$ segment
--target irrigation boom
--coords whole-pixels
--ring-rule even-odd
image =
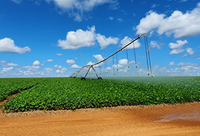
[[[135,42],[135,41],[139,39],[144,35],[146,35],[146,33],[142,35],[140,35],[135,39],[120,49],[116,52],[112,54],[106,58],[92,65],[94,66],[99,64],[103,62],[113,56],[127,47],[131,44]]]
[[[98,79],[102,79],[100,76],[99,78],[94,68],[94,66],[99,64],[105,61],[118,53],[123,50],[131,44],[135,42],[137,40],[143,37],[144,35],[145,45],[145,49],[147,61],[147,66],[148,74],[149,76],[149,69],[151,70],[151,64],[150,58],[149,51],[148,43],[146,33],[145,33],[141,35],[140,35],[129,43],[125,45],[125,46],[121,48],[117,51],[104,59],[94,64],[90,64],[83,66],[80,70],[73,73],[70,77],[74,77],[75,78],[78,73],[79,73],[87,67],[89,67],[84,77],[81,77],[81,80],[86,80],[86,78],[90,70],[92,69],[95,73]],[[151,71],[151,75],[152,75],[152,71]]]

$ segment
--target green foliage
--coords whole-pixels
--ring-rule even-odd
[[[33,78],[28,82],[33,84],[40,83],[27,90],[22,92],[14,98],[6,103],[3,107],[4,111],[9,112],[25,111],[36,110],[53,110],[64,109],[73,110],[81,108],[98,108],[108,106],[131,105],[146,105],[168,103],[172,104],[175,103],[182,103],[196,101],[200,101],[200,77],[156,77],[152,78],[138,77],[129,77],[123,78],[119,77],[121,78],[117,78],[98,80],[88,80],[82,81],[78,78]],[[18,86],[22,86],[19,83]]]
[[[19,79],[13,78],[0,78],[0,101],[4,100],[5,99],[9,96],[13,94],[15,94],[27,89],[30,88],[36,84],[37,84],[37,80],[30,78],[17,78]]]

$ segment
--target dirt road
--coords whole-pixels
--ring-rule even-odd
[[[39,111],[20,113],[8,114],[0,113],[0,136],[63,136],[128,136],[162,136],[160,135],[169,136],[196,136],[200,134],[200,103],[190,103],[186,104],[168,105],[163,105],[143,107],[139,106],[129,106],[109,108],[97,109],[82,109],[74,111],[53,111],[49,112],[45,111]]]

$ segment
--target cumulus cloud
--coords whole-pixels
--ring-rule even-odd
[[[173,67],[175,68],[171,68],[171,67],[169,68],[165,66],[166,67],[154,67],[153,70],[153,74],[156,76],[200,76],[200,66],[199,64],[191,63],[181,62],[176,64],[172,62],[169,63],[174,64],[174,66]]]
[[[196,52],[191,48],[186,48],[186,52],[188,52],[182,56],[185,57],[190,55],[192,55]]]
[[[95,45],[96,39],[99,44],[101,48],[102,49],[106,48],[108,45],[113,44],[117,44],[119,40],[119,39],[114,37],[110,37],[106,38],[105,35],[97,34],[94,32],[96,31],[95,26],[92,26],[90,29],[88,26],[88,30],[85,31],[81,29],[75,30],[77,31],[72,31],[68,32],[66,36],[66,40],[58,40],[58,46],[61,47],[63,48],[61,49],[75,49],[73,50],[83,47],[89,47]]]
[[[51,68],[45,68],[45,69],[47,73],[50,73],[54,70]]]
[[[97,62],[99,62],[103,60],[104,58],[103,59],[102,55],[96,54],[98,55],[93,55],[93,57],[97,59]],[[103,62],[97,65],[95,66],[97,67],[101,67],[104,63]]]
[[[82,21],[83,15],[85,12],[89,12],[90,11],[95,7],[105,4],[106,4],[106,3],[111,5],[113,9],[117,9],[116,8],[118,4],[118,1],[116,0],[44,0],[49,3],[52,2],[63,11],[65,12],[69,12],[70,16],[76,17],[75,18],[75,20],[78,21]]]
[[[103,35],[99,34],[98,33],[96,38],[101,47],[101,49],[103,49],[107,47],[108,45],[113,44],[117,44],[119,40],[118,38],[109,37],[107,38]]]
[[[171,43],[169,44],[169,48],[173,50],[168,54],[172,55],[170,54],[178,54],[183,52],[186,50],[182,47],[187,43],[189,42],[186,40],[183,41],[179,40],[178,39],[177,43]]]
[[[119,65],[127,65],[128,61],[127,59],[120,59],[119,61]]]
[[[75,61],[71,59],[72,60],[67,60],[66,63],[70,65],[75,64]]]
[[[78,29],[75,33],[75,31],[72,31],[68,32],[66,36],[66,40],[58,40],[58,46],[61,47],[63,48],[61,49],[77,49],[83,47],[89,47],[94,45],[95,43],[95,26],[90,27],[92,28],[88,28],[88,30],[84,31],[82,29]]]
[[[13,67],[4,67],[2,70],[2,72],[6,72],[14,69],[13,68]]]
[[[125,46],[133,40],[134,39],[132,39],[127,36],[125,36],[123,40],[120,41],[121,46],[124,47]],[[128,46],[127,49],[139,48],[141,45],[138,40],[136,41],[131,45]]]
[[[73,64],[71,67],[71,68],[75,69],[82,68],[76,64]]]
[[[173,61],[169,63],[170,66],[175,65],[175,63]]]
[[[11,63],[7,63],[8,66],[19,66],[19,65],[12,62]]]
[[[153,8],[155,8],[159,6],[158,4],[154,4],[150,7]]]
[[[37,59],[36,61],[34,61],[32,65],[40,65],[40,63]]]
[[[164,33],[168,36],[172,35],[173,33],[175,38],[180,38],[198,35],[200,34],[200,17],[199,19],[200,13],[200,2],[199,4],[198,2],[197,7],[190,11],[185,12],[187,13],[182,13],[181,11],[177,10],[172,13],[171,16],[167,17],[166,16],[165,14],[159,14],[155,12],[151,11],[148,12],[145,18],[143,18],[140,20],[140,24],[136,27],[137,29],[137,34],[147,33],[148,32],[153,30],[157,31],[157,33],[161,35]]]
[[[1,65],[5,65],[6,63],[7,62],[3,60],[1,61],[0,62]]]
[[[1,62],[0,60],[0,64],[4,66],[4,67],[11,66],[19,66],[19,65],[12,62],[9,62],[9,63],[3,60]]]
[[[68,71],[67,68],[60,66],[62,65],[57,66],[59,65],[55,65],[54,67],[54,71],[55,70],[57,74],[63,74],[67,72]],[[45,69],[48,70],[52,70],[50,69]]]
[[[53,60],[52,59],[48,59],[47,62],[53,62]]]
[[[109,17],[109,20],[113,20],[114,18],[113,17]]]
[[[0,39],[0,52],[4,52],[13,53],[23,54],[27,52],[29,52],[32,50],[27,46],[23,48],[16,46],[13,40],[9,38],[2,38],[4,39]]]
[[[151,48],[154,48],[161,49],[161,45],[159,45],[159,43],[155,41],[151,41],[150,44]]]
[[[103,59],[102,55],[96,54],[98,55],[93,55],[93,57],[95,57],[98,61],[98,62],[103,60],[104,58]]]

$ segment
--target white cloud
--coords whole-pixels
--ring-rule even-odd
[[[6,65],[11,66],[18,66],[20,65],[10,62],[12,63],[9,63]]]
[[[64,54],[57,53],[56,55],[58,56],[62,56]]]
[[[151,41],[150,44],[151,48],[154,48],[161,49],[161,46],[157,43],[159,42],[154,41]]]
[[[73,8],[73,6],[76,2],[78,0],[53,0],[57,6],[63,9],[68,9]],[[49,2],[49,1],[48,0],[48,2]]]
[[[104,58],[103,59],[102,55],[96,54],[98,55],[93,55],[93,57],[95,57],[98,61],[98,62],[103,60]]]
[[[187,40],[181,41],[182,40],[177,40],[177,43],[170,43],[169,46],[171,49],[174,49],[183,47],[184,43],[185,44],[189,42]]]
[[[66,63],[71,65],[76,63],[75,62],[75,61],[71,59],[72,60],[67,60]]]
[[[154,4],[150,7],[153,8],[160,6],[157,4]]]
[[[63,67],[61,65],[57,66],[59,65],[54,65],[54,69],[61,69]]]
[[[106,48],[108,45],[113,44],[117,44],[119,40],[119,39],[114,37],[110,37],[106,38],[104,35],[98,34],[95,33],[95,26],[92,26],[90,29],[88,26],[88,30],[84,31],[81,29],[75,30],[77,31],[72,31],[68,32],[66,36],[66,40],[58,40],[58,46],[61,47],[63,48],[61,49],[77,49],[83,47],[89,47],[95,45],[95,41],[97,40],[102,49]]]
[[[185,49],[187,53],[186,53],[181,57],[185,57],[191,55],[192,55],[196,52],[191,48],[187,48]]]
[[[32,65],[40,65],[40,63],[37,59],[36,61],[34,61]]]
[[[173,49],[172,52],[171,50],[169,54],[171,55],[172,54],[179,54],[185,51],[185,50],[181,48],[176,48],[178,49]]]
[[[199,64],[191,63],[180,62],[180,63],[174,65],[175,68],[171,68],[170,66],[170,70],[168,67],[161,67],[161,68],[159,67],[155,68],[154,66],[153,70],[153,74],[156,76],[200,76],[200,66]]]
[[[107,38],[103,35],[99,34],[98,33],[96,38],[101,47],[101,49],[103,49],[107,47],[108,45],[113,44],[117,44],[119,39],[117,38],[109,37]]]
[[[3,61],[0,61],[1,64],[6,64],[6,61],[2,60]]]
[[[75,9],[83,12],[84,11],[91,11],[94,7],[105,4],[106,3],[115,3],[115,1],[113,0],[45,0],[49,3],[50,1],[54,1],[57,6],[64,10]]]
[[[53,60],[52,59],[48,59],[47,62],[53,62]]]
[[[123,22],[124,20],[120,18],[116,19],[120,22]]]
[[[93,65],[94,64],[93,61],[89,61],[86,65]]]
[[[163,20],[163,19],[165,15],[163,14],[158,14],[152,11],[149,11],[146,16],[146,17],[141,19],[140,22],[140,24],[136,27],[137,29],[137,34],[141,34],[146,33],[158,27]]]
[[[23,48],[21,48],[17,46],[16,46],[13,40],[9,38],[2,38],[4,39],[0,39],[0,52],[5,52],[14,53],[23,54],[27,52],[29,52],[32,50],[27,46]]]
[[[19,66],[19,65],[12,62],[8,63],[6,61],[2,60],[1,62],[0,60],[0,64],[4,66],[4,67],[11,66]]]
[[[176,64],[174,62],[170,62],[169,65],[171,66]]]
[[[167,15],[163,14],[159,14],[155,12],[151,11],[148,12],[145,18],[140,19],[140,23],[137,27],[137,34],[147,33],[148,32],[154,30],[156,30],[159,35],[160,33],[160,35],[164,33],[168,36],[169,36],[174,33],[174,37],[177,38],[187,37],[192,36],[199,35],[200,33],[200,17],[199,19],[200,13],[200,2],[199,4],[198,2],[197,7],[190,11],[187,11],[185,14],[180,11],[177,10],[172,13],[171,16],[164,18]]]
[[[153,31],[151,31],[149,35],[150,38],[153,34]]]
[[[83,47],[89,47],[94,45],[95,43],[95,26],[90,27],[92,28],[87,28],[90,30],[83,31],[82,29],[78,29],[75,33],[75,31],[71,31],[67,33],[66,38],[66,40],[58,40],[58,46],[61,47],[63,48],[61,49],[77,49]]]
[[[191,63],[190,63],[181,62],[176,65],[183,66],[192,66],[196,67],[200,66],[199,64]]]
[[[62,65],[57,66],[59,65],[55,65],[54,68],[54,69],[56,72],[57,77],[58,75],[60,76],[65,73],[68,71],[65,67],[60,66]],[[46,70],[50,70],[52,69],[48,69]],[[60,73],[61,75],[59,75]]]
[[[179,2],[185,2],[189,0],[187,0],[182,0]]]
[[[56,73],[63,74],[68,71],[67,70],[66,68],[61,68],[63,69],[58,69],[57,68]]]
[[[76,64],[73,64],[71,67],[71,68],[75,69],[82,68]]]
[[[6,72],[14,69],[12,68],[14,67],[5,67],[7,68],[3,68],[2,71],[2,72]]]
[[[23,68],[30,69],[28,70],[35,69],[39,69],[41,67],[39,66],[23,66]]]
[[[99,62],[103,60],[104,58],[103,59],[102,55],[96,54],[98,55],[93,55],[93,57],[97,59],[97,62]],[[104,63],[103,62],[97,65],[95,66],[97,67],[101,67]]]
[[[125,36],[123,40],[120,41],[121,46],[124,47],[125,46],[133,40],[127,36]],[[135,41],[132,45],[130,45],[126,48],[128,49],[138,48],[142,45],[137,41],[139,40]]]
[[[78,21],[82,21],[83,15],[85,12],[89,12],[90,11],[94,9],[92,8],[108,3],[106,4],[111,4],[112,8],[112,9],[116,9],[117,7],[118,1],[116,0],[44,0],[49,3],[51,2],[55,3],[55,5],[61,9],[62,9],[63,12],[69,12],[70,16],[75,17],[75,20]]]
[[[115,19],[113,17],[109,17],[110,21],[111,20]]]
[[[183,46],[187,43],[189,42],[186,40],[183,41],[179,40],[178,39],[177,43],[171,43],[169,44],[169,48],[173,49],[172,50],[169,54],[171,55],[172,54],[177,54],[181,53],[185,51],[185,49],[183,49]]]
[[[46,72],[49,73],[53,71],[53,69],[51,68],[45,68]]]
[[[21,3],[22,0],[11,0],[14,2],[18,4]]]
[[[195,51],[194,52],[192,48],[186,48],[186,50],[189,55],[193,55]]]
[[[119,61],[119,65],[127,65],[128,61],[127,59],[120,59]]]

